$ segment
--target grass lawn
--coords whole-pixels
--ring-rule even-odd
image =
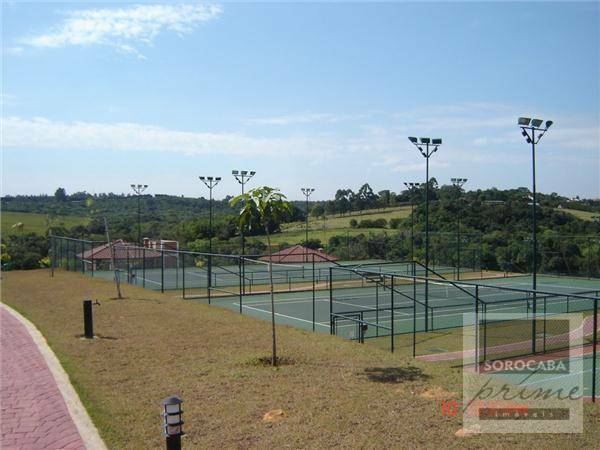
[[[347,234],[350,236],[355,236],[360,234],[379,233],[385,232],[394,234],[396,230],[377,228],[350,228],[350,220],[354,219],[359,222],[364,219],[372,220],[383,218],[389,221],[391,218],[404,218],[410,216],[410,206],[403,206],[401,207],[388,208],[380,210],[369,210],[354,212],[342,217],[334,216],[328,217],[324,220],[311,217],[309,221],[309,238],[318,239],[323,243],[326,244],[332,236],[343,236]],[[282,232],[272,235],[272,242],[277,245],[284,242],[291,244],[302,242],[305,238],[305,222],[296,222],[282,225]],[[266,243],[266,237],[258,237],[262,240]]]
[[[15,228],[12,228],[13,225],[20,222],[24,224],[23,232],[28,233],[33,232],[41,235],[45,234],[48,227],[47,220],[47,215],[43,214],[6,211],[2,211],[1,216],[1,226],[3,234],[17,234],[21,232]],[[69,216],[61,216],[54,219],[52,223],[53,226],[62,226],[69,228],[81,224],[85,224],[89,221],[86,217]]]
[[[592,220],[592,216],[599,215],[598,213],[594,212],[584,211],[573,209],[561,208],[563,209],[557,209],[557,211],[559,211],[574,215],[575,216],[580,219],[591,221]]]
[[[460,417],[444,418],[440,411],[440,400],[461,399],[462,370],[447,363],[427,363],[335,337],[279,326],[278,331],[280,355],[294,362],[276,369],[256,363],[257,358],[270,355],[269,323],[194,301],[184,301],[174,296],[124,285],[125,300],[114,300],[114,285],[109,282],[59,270],[52,279],[47,270],[6,272],[2,276],[2,300],[26,316],[40,329],[64,366],[102,436],[110,448],[146,449],[163,447],[160,400],[175,393],[184,399],[185,436],[183,443],[185,448],[320,448],[343,447],[381,448],[484,448],[510,446],[516,448],[594,448],[600,440],[600,410],[594,405],[586,405],[586,433],[579,435],[485,435],[460,438],[453,435],[461,426]],[[83,331],[81,301],[86,298],[98,299],[102,305],[94,307],[95,331],[101,337],[90,342],[79,338]],[[262,422],[263,413],[280,407],[284,412],[283,420],[273,423]]]

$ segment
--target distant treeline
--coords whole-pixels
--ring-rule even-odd
[[[441,235],[453,236],[460,216],[462,235],[479,235],[479,263],[486,268],[526,267],[531,257],[528,243],[531,230],[531,192],[526,188],[504,190],[492,189],[462,192],[453,186],[439,186],[433,177],[430,182],[430,230]],[[396,259],[409,257],[406,233],[411,230],[413,218],[415,233],[422,233],[425,228],[425,186],[396,193],[387,190],[376,193],[366,183],[355,193],[349,189],[339,189],[333,200],[310,203],[310,214],[315,217],[344,215],[356,211],[413,204],[414,217],[385,219],[351,218],[349,227],[366,230],[362,235],[351,237],[343,230],[325,242],[312,240],[305,244],[326,250],[343,258],[375,258]],[[137,238],[137,200],[135,196],[111,194],[92,195],[82,192],[69,195],[60,187],[53,196],[19,196],[2,198],[2,209],[48,214],[51,234],[96,240],[105,240],[104,217],[108,220],[111,238],[135,242]],[[538,195],[538,228],[540,238],[545,240],[545,254],[542,264],[547,268],[580,268],[597,260],[598,254],[597,239],[590,244],[589,238],[600,235],[600,222],[580,219],[571,214],[561,211],[560,207],[600,213],[600,200],[571,200],[553,193]],[[176,239],[182,248],[198,251],[207,251],[210,232],[208,213],[208,200],[162,195],[141,197],[142,236],[157,239]],[[30,268],[45,264],[48,249],[45,237],[32,234],[18,236],[2,236],[2,255],[4,265],[10,260],[12,268]],[[227,199],[215,201],[212,235],[214,252],[235,254],[240,251],[240,236],[235,222],[236,211],[230,208]],[[90,219],[87,224],[66,228],[56,225],[60,215],[81,215]],[[247,253],[265,253],[265,246],[257,237],[261,228],[257,226],[255,234],[247,233]],[[293,212],[283,220],[289,222],[305,220],[304,202],[294,202]],[[415,258],[421,258],[423,250],[422,242],[416,240]],[[277,234],[282,224],[274,224],[271,231]],[[448,244],[447,261],[454,245]],[[288,242],[289,246],[304,242]]]

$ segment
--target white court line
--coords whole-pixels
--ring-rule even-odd
[[[141,277],[136,276],[134,277],[137,281],[137,279],[150,283],[153,283],[157,285],[161,285],[161,283],[148,279]],[[139,286],[142,286],[142,282],[140,282]],[[138,285],[138,283],[133,283],[136,285]]]
[[[592,368],[589,368],[582,371],[574,372],[545,378],[541,380],[534,381],[523,383],[518,383],[517,385],[521,386],[532,385],[541,383],[566,377],[571,377],[575,375],[584,374],[592,371]]]
[[[304,322],[312,324],[313,322],[309,320],[304,319],[275,312],[276,317],[277,316],[284,317],[290,319]],[[245,305],[242,305],[243,308],[251,309],[257,311],[271,315],[271,311],[269,310],[265,310]],[[315,325],[319,325],[324,326],[319,322],[315,322]],[[234,303],[232,304],[239,307],[239,303]]]

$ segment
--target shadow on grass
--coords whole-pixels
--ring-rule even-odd
[[[400,383],[408,381],[426,380],[430,378],[430,376],[423,373],[422,369],[412,366],[406,366],[404,367],[376,367],[366,368],[363,373],[368,379],[370,381],[382,383]]]

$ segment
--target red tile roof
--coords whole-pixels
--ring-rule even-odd
[[[280,263],[295,263],[308,261],[312,262],[314,254],[314,262],[336,261],[340,258],[328,255],[322,251],[307,248],[300,245],[296,245],[272,254],[270,259],[268,255],[258,258],[263,261],[270,261]]]
[[[115,259],[128,259],[156,258],[161,257],[161,252],[151,249],[146,248],[145,253],[143,248],[131,243],[128,243],[122,240],[117,240],[112,243]],[[76,255],[78,258],[82,258],[86,260],[110,260],[112,257],[110,247],[108,243],[106,243],[83,252]]]

